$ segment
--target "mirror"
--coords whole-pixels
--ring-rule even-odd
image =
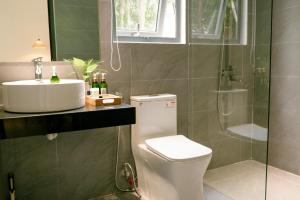
[[[51,56],[50,55],[50,50],[48,16],[48,11],[47,0],[27,0],[23,1],[17,0],[0,0],[0,25],[1,29],[0,34],[0,62],[28,62],[32,61],[35,57],[43,57],[43,61],[49,61]],[[33,45],[39,38],[46,46],[41,46]]]
[[[49,0],[50,16],[51,38],[52,56],[52,60],[61,61],[65,59],[71,59],[74,57],[79,58],[85,60],[91,59],[98,60],[100,59],[99,24],[99,11],[98,0]]]

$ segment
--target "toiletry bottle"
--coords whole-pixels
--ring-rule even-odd
[[[15,185],[14,174],[10,173],[8,174],[8,178],[9,194],[9,198],[10,196],[9,200],[13,200],[17,199],[15,197]]]
[[[60,80],[57,74],[56,70],[56,66],[52,66],[52,76],[50,82],[53,83],[59,83],[60,81]]]
[[[106,73],[101,73],[101,81],[99,85],[100,89],[100,94],[108,94],[108,85],[105,78]]]
[[[90,92],[92,96],[98,96],[99,94],[99,88],[98,77],[98,73],[94,73],[96,74],[93,74],[92,85],[90,89]]]

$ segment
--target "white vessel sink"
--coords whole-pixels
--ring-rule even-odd
[[[68,110],[75,109],[85,106],[85,85],[84,81],[80,80],[63,79],[58,83],[53,84],[48,80],[37,81],[35,80],[27,80],[21,81],[7,82],[3,83],[3,106],[4,110],[11,112],[24,113],[32,113],[51,112]]]

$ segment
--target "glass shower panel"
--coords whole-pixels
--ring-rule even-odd
[[[224,199],[239,200],[250,199],[261,200],[265,199],[268,129],[269,91],[270,51],[271,27],[271,0],[228,1],[224,1],[226,5],[219,38],[208,40],[204,37],[195,39],[194,31],[198,30],[208,33],[213,33],[212,25],[216,24],[217,19],[214,13],[222,11],[215,5],[223,1],[213,1],[205,5],[205,1],[191,0],[189,10],[189,25],[191,32],[189,40],[189,78],[190,96],[188,137],[213,149],[213,156],[207,172],[204,178],[204,193],[207,200],[214,200],[216,194]],[[230,38],[239,38],[238,27],[247,27],[247,43],[240,43],[228,42]],[[248,2],[247,20],[241,20],[245,13],[241,13],[240,3]],[[209,8],[203,19],[201,9],[197,9],[200,4]],[[198,24],[207,29],[197,29]],[[238,11],[235,17],[234,10]]]

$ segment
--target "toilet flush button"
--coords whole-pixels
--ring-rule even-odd
[[[175,108],[176,106],[176,101],[168,101],[166,105],[168,109],[169,108]]]

